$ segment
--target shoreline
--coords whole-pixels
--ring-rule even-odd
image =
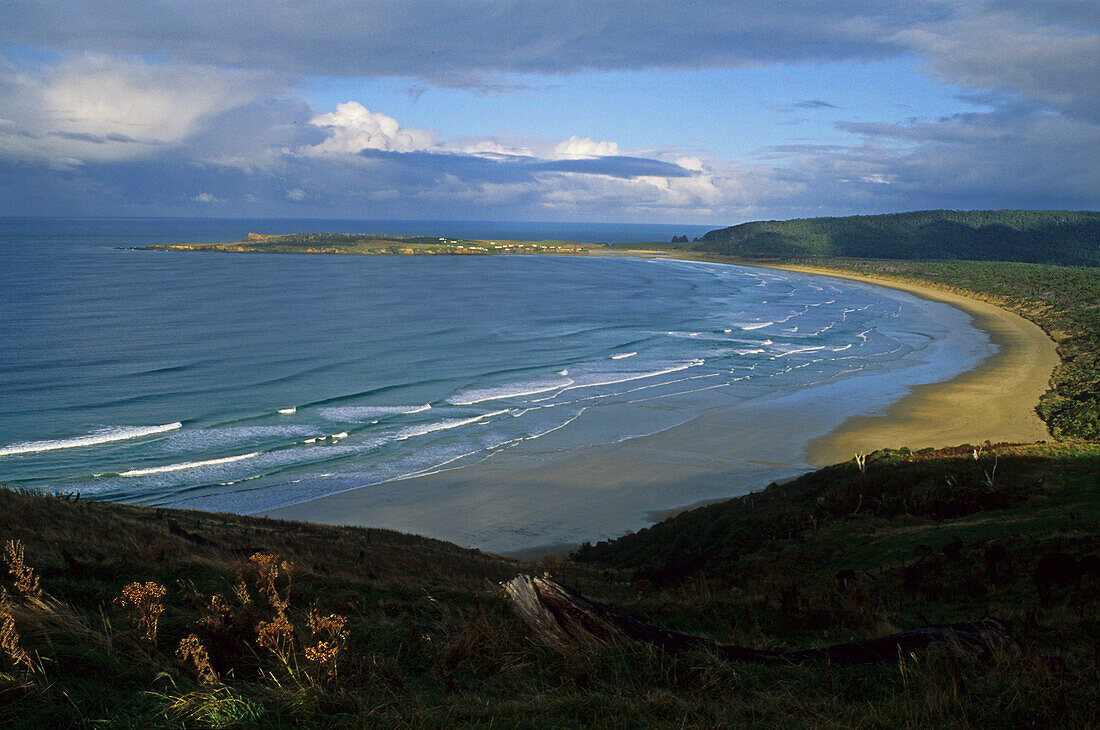
[[[799,273],[837,277],[898,290],[953,306],[973,318],[973,326],[987,333],[999,350],[976,367],[948,381],[917,386],[878,415],[839,416],[835,404],[859,396],[862,386],[838,385],[810,395],[734,405],[719,405],[674,428],[620,443],[588,446],[533,462],[485,462],[450,472],[373,485],[369,509],[362,501],[360,488],[257,514],[279,518],[336,524],[384,525],[403,531],[438,535],[447,540],[528,559],[561,554],[595,534],[603,538],[642,528],[682,510],[756,491],[772,481],[786,481],[810,469],[847,460],[855,453],[885,447],[947,446],[967,442],[1045,440],[1049,435],[1033,409],[1059,360],[1053,343],[1037,325],[991,304],[934,289],[810,267],[761,266]],[[824,418],[829,425],[826,433],[798,445],[777,443],[774,435],[728,437],[731,425],[769,418],[799,428]],[[461,531],[454,516],[466,513],[493,514],[501,529],[486,536]],[[558,539],[543,540],[516,528],[526,519],[533,525],[555,525]],[[744,469],[745,464],[761,467],[757,479]],[[636,503],[669,506],[637,508]],[[575,530],[573,539],[560,533]]]
[[[945,382],[914,386],[910,393],[881,414],[851,417],[839,428],[810,442],[806,452],[807,461],[819,467],[847,460],[857,453],[883,448],[942,446],[985,442],[1035,442],[1050,439],[1049,431],[1035,410],[1041,395],[1049,389],[1051,374],[1061,362],[1054,342],[1038,325],[1010,311],[984,301],[919,284],[811,266],[771,265],[766,268],[840,278],[903,291],[925,299],[945,303],[971,315],[974,327],[987,333],[999,350],[976,368]]]

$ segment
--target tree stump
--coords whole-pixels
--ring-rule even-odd
[[[815,649],[788,651],[762,650],[720,643],[710,639],[664,629],[639,616],[588,599],[549,578],[522,574],[502,585],[504,592],[513,609],[528,627],[535,638],[561,651],[583,650],[607,641],[625,638],[653,645],[671,654],[692,649],[706,649],[730,661],[772,664],[787,664],[811,662],[830,662],[840,664],[863,664],[897,661],[899,656],[924,649],[935,643],[944,643],[986,659],[996,649],[1018,654],[1024,649],[1023,642],[1001,621],[987,616],[977,622],[922,627],[879,638],[851,642]]]

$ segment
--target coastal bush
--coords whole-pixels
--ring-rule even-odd
[[[878,258],[921,260],[953,260],[958,259],[1094,266],[1100,265],[1100,213],[1088,211],[989,210],[981,211],[930,210],[892,214],[750,222],[706,233],[696,248],[705,251],[752,258],[762,257],[785,258],[825,257]]]

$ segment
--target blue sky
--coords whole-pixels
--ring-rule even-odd
[[[1100,4],[1084,0],[974,0],[885,4],[868,0],[731,1],[671,3],[631,0],[537,2],[326,0],[305,4],[273,0],[124,2],[120,0],[16,0],[0,5],[0,215],[165,215],[669,222],[725,225],[753,219],[949,208],[1100,208]]]
[[[407,79],[353,79],[322,77],[305,80],[301,88],[317,107],[330,109],[347,100],[369,100],[376,109],[410,126],[432,128],[447,138],[463,136],[539,136],[549,139],[561,138],[565,131],[591,138],[616,140],[621,147],[677,149],[685,153],[742,158],[785,143],[853,144],[856,136],[834,126],[834,121],[924,118],[931,120],[964,110],[973,111],[987,107],[960,99],[962,90],[915,72],[916,59],[904,58],[890,61],[784,65],[749,69],[587,73],[572,77],[525,76],[511,79],[520,89],[508,94],[423,85]]]

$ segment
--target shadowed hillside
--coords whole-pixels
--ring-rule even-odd
[[[926,453],[884,452],[808,475],[789,486],[687,513],[636,535],[581,550],[582,564],[555,558],[531,565],[398,533],[130,506],[0,491],[0,726],[15,728],[80,727],[705,727],[734,725],[748,727],[1090,727],[1099,721],[1100,571],[1092,572],[1100,552],[1100,455],[1093,446],[1046,446],[965,448]],[[844,666],[818,662],[762,665],[732,661],[702,647],[674,653],[623,638],[562,649],[537,640],[504,600],[498,581],[542,571],[594,600],[637,614],[669,630],[756,649],[781,651],[814,648],[991,615],[1005,622],[1024,648],[983,654],[942,643],[884,663]],[[1074,570],[1041,572],[1047,554],[1066,555]]]

